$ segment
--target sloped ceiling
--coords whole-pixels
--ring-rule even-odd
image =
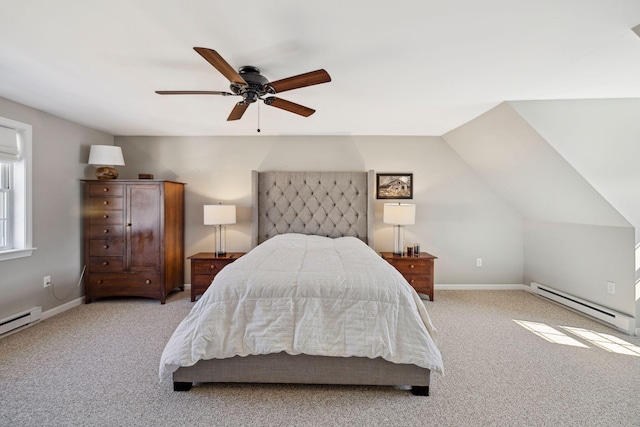
[[[466,0],[326,1],[313,3],[287,0],[232,2],[193,0],[25,0],[3,2],[0,17],[0,96],[115,135],[255,135],[259,126],[265,135],[441,135],[468,122],[506,100],[568,99],[640,97],[640,40],[631,29],[640,24],[640,1],[571,0],[477,1]],[[255,65],[272,81],[324,67],[334,79],[331,83],[288,92],[281,97],[318,110],[306,119],[268,106],[252,107],[240,122],[225,121],[238,98],[207,96],[162,97],[153,91],[178,89],[228,90],[228,81],[192,50],[196,45],[216,49],[232,66]]]
[[[491,187],[514,207],[525,218],[532,220],[610,226],[631,227],[630,223],[562,156],[509,103],[504,103],[461,127],[442,136],[453,148]],[[565,131],[572,125],[561,123],[557,126]]]
[[[522,117],[608,201],[630,222],[636,226],[636,238],[638,242],[640,227],[640,99],[610,99],[606,100],[579,100],[515,102],[509,103]]]

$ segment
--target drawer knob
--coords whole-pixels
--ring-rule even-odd
[[[105,187],[104,189],[103,187],[103,191],[105,192],[108,192],[109,190],[109,189]]]
[[[415,268],[415,267],[412,263],[410,266],[411,269]]]
[[[148,279],[144,282],[147,284],[150,284],[151,282],[152,281]]]
[[[215,269],[216,267],[216,266],[212,264],[211,266],[210,264],[210,269]]]
[[[104,249],[108,249],[109,247],[109,245],[104,245],[103,247]]]
[[[127,226],[130,227],[132,226],[132,223],[127,223]]]
[[[103,283],[103,279],[102,281],[101,279],[97,281],[98,284],[102,284]]]
[[[413,283],[414,283],[414,279],[411,279],[410,282]]]
[[[109,262],[105,261],[101,264],[104,266],[110,265],[109,264]]]
[[[104,233],[106,234],[110,232],[109,231],[108,229],[104,229],[103,232]]]
[[[108,205],[110,203],[108,201],[104,201],[103,203],[104,205]]]
[[[109,215],[103,215],[104,220],[105,219],[109,218]]]

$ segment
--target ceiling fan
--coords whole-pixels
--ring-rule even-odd
[[[261,75],[259,68],[252,66],[241,66],[237,72],[214,50],[206,48],[194,47],[196,51],[225,77],[230,81],[230,92],[218,91],[156,91],[157,94],[166,95],[208,95],[241,96],[242,100],[235,105],[227,120],[231,121],[240,119],[250,104],[262,99],[265,104],[307,117],[314,113],[313,109],[279,98],[270,95],[308,86],[330,82],[331,78],[325,70],[321,69],[271,82]]]

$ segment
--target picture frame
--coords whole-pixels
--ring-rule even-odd
[[[376,199],[413,199],[413,173],[376,173]]]

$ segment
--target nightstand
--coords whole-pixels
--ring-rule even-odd
[[[226,266],[245,254],[245,252],[229,252],[224,255],[217,256],[212,252],[202,252],[187,258],[191,260],[191,302],[195,301],[197,295],[201,295],[207,290],[217,273]]]
[[[438,258],[422,251],[419,256],[405,256],[395,255],[391,252],[381,252],[381,256],[398,270],[412,287],[419,293],[428,295],[430,301],[434,301],[434,285],[433,281],[434,269],[434,260]]]

